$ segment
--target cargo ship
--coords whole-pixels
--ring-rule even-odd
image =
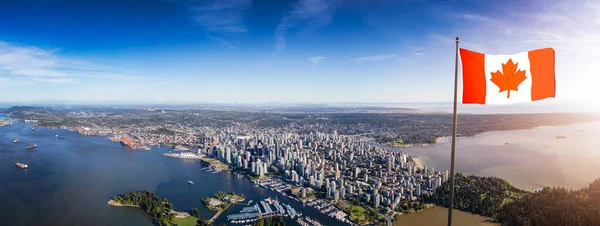
[[[27,150],[29,150],[37,148],[37,145],[33,144],[35,145],[29,146],[28,145]]]
[[[28,167],[28,165],[21,163],[17,162],[16,161],[15,166],[22,169],[27,169]]]
[[[12,142],[15,144],[19,142],[19,139],[16,139]]]

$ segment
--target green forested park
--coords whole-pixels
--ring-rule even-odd
[[[465,176],[457,173],[456,179],[454,208],[485,216],[492,217],[492,221],[508,225],[538,226],[553,225],[600,225],[600,179],[597,179],[587,187],[579,190],[571,190],[560,187],[547,187],[539,192],[528,192],[516,188],[504,180],[492,177]],[[448,207],[449,187],[446,182],[430,196],[423,197],[425,201]]]
[[[136,191],[122,194],[113,198],[113,200],[123,205],[134,205],[139,207],[148,213],[152,219],[156,224],[160,226],[165,225],[174,225],[175,214],[171,213],[172,209],[172,204],[168,202],[167,198],[161,198],[157,196],[152,192],[146,191]]]

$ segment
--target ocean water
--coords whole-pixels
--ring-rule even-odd
[[[289,204],[299,212],[317,219],[326,225],[338,225],[337,221],[317,211],[311,207],[304,207],[299,203],[281,196],[277,193],[255,186],[252,182],[244,178],[238,178],[230,172],[213,173],[201,170],[201,166],[198,161],[169,158],[160,155],[173,150],[166,148],[154,148],[150,151],[135,151],[111,142],[104,137],[83,136],[71,131],[41,128],[32,131],[30,123],[16,122],[14,124],[0,128],[0,204],[0,225],[153,225],[147,214],[138,208],[114,207],[107,205],[107,200],[120,193],[136,190],[149,190],[167,199],[173,204],[176,211],[185,211],[197,207],[204,218],[211,218],[213,213],[203,206],[201,199],[220,191],[243,193],[248,200],[258,201],[263,198],[272,197]],[[230,210],[220,215],[215,224],[225,221],[228,214],[237,213],[244,205],[234,205]],[[30,165],[26,171],[15,167],[14,162],[20,162]],[[36,144],[38,148],[26,151],[26,146]],[[288,220],[288,225],[296,225],[295,221]],[[188,180],[194,181],[195,185],[187,185]],[[19,144],[13,144],[14,139],[20,139]],[[56,139],[55,134],[66,138]]]
[[[530,190],[546,186],[559,186],[576,189],[584,187],[600,176],[600,148],[598,144],[600,137],[600,122],[594,122],[560,126],[548,126],[525,130],[491,132],[472,137],[461,137],[457,139],[456,172],[485,176],[493,176],[505,179],[512,184],[520,188]],[[450,169],[451,138],[442,138],[439,143],[422,147],[416,146],[405,148],[392,147],[385,145],[379,145],[405,152],[418,158],[424,166],[433,167],[437,170]],[[557,136],[565,136],[565,138],[557,138]]]

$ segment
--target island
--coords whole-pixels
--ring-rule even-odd
[[[166,198],[161,198],[149,191],[135,191],[133,192],[125,193],[114,197],[107,203],[112,206],[123,207],[135,207],[140,208],[146,212],[151,218],[154,223],[160,226],[185,225],[194,225],[198,222],[198,218],[191,215],[185,212],[180,212],[174,211],[171,202],[170,204]],[[194,222],[192,224],[187,222]]]
[[[211,197],[206,197],[202,199],[202,203],[211,211],[217,211],[213,217],[208,221],[210,222],[214,221],[221,213],[225,211],[229,208],[234,204],[238,202],[241,202],[245,200],[245,196],[242,194],[238,195],[233,192],[229,193],[226,193],[222,191],[219,191]]]

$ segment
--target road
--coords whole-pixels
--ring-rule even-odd
[[[370,206],[364,205],[364,207],[366,207],[373,211],[378,213],[379,214],[380,214],[385,218],[387,222],[387,226],[391,226],[393,225],[392,222],[391,218],[388,216],[384,214],[382,214],[371,208]]]

